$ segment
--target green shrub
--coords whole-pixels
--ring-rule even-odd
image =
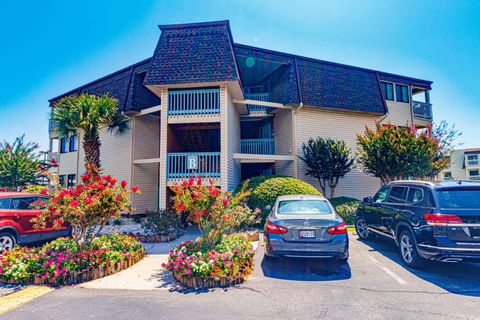
[[[339,215],[340,215],[347,225],[353,225],[355,221],[355,217],[356,213],[358,207],[361,202],[354,198],[345,197],[336,197],[331,199],[330,201]]]
[[[296,178],[288,177],[272,177],[265,180],[257,185],[252,191],[247,204],[252,208],[258,208],[262,210],[261,217],[262,218],[261,222],[262,226],[265,222],[266,216],[270,213],[265,209],[269,205],[273,205],[277,197],[283,195],[305,194],[314,195],[322,195],[316,188],[309,184]]]
[[[252,190],[256,188],[262,183],[267,180],[277,178],[284,178],[288,176],[274,175],[262,175],[260,176],[256,176],[245,180],[240,183],[236,188],[234,192],[234,193],[238,193],[239,192],[243,189],[244,190]]]

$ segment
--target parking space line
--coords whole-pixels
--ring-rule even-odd
[[[350,244],[357,248],[360,252],[364,255],[372,262],[394,279],[400,284],[405,285],[408,283],[405,281],[388,268],[374,257],[366,252],[357,244],[352,241],[351,240]]]
[[[31,286],[25,288],[21,290],[7,295],[0,298],[0,315],[17,308],[22,305],[32,300],[50,292],[54,290],[53,288],[42,286]]]

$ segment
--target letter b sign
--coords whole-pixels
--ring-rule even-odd
[[[198,169],[198,156],[194,155],[189,155],[187,158],[187,166],[189,170],[194,170]]]

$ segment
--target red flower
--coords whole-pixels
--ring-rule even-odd
[[[122,188],[125,188],[127,186],[127,182],[124,180],[122,180],[121,183]]]
[[[226,197],[224,200],[223,198],[222,204],[223,202],[223,206],[228,206],[229,202],[229,201]]]
[[[45,195],[47,194],[47,189],[45,188],[41,190],[40,189],[40,194]]]
[[[78,207],[79,203],[78,201],[74,199],[74,200],[71,201],[70,205],[73,207]]]
[[[139,188],[139,187],[137,184],[135,187],[134,185],[131,189],[132,192],[138,192]]]
[[[115,201],[117,201],[117,202],[121,200],[122,198],[119,194],[117,197],[116,195]]]

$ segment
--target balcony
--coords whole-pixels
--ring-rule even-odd
[[[269,112],[271,108],[262,106],[251,105],[247,105],[247,108],[250,114],[255,115],[264,115]],[[265,102],[269,101],[269,94],[268,92],[266,93],[251,93],[245,94],[245,99],[250,100],[261,101],[265,101]]]
[[[56,133],[58,126],[57,122],[56,122],[51,119],[49,121],[49,133],[51,134]]]
[[[273,138],[259,138],[255,139],[240,139],[240,145],[241,153],[246,154],[260,154],[271,155],[275,154],[275,142]]]
[[[470,175],[469,180],[480,181],[480,176],[471,176]]]
[[[169,90],[168,95],[168,116],[194,116],[198,115],[202,116],[207,115],[218,115],[220,112],[220,88],[214,88],[212,89],[201,89],[179,90]]]
[[[433,118],[432,109],[432,105],[429,103],[414,101],[412,101],[413,108],[413,112],[415,117],[424,119],[428,120],[432,120]]]
[[[202,176],[200,177],[206,177],[214,179],[220,179],[220,152],[184,152],[180,153],[167,153],[167,181],[179,181],[185,178]]]

